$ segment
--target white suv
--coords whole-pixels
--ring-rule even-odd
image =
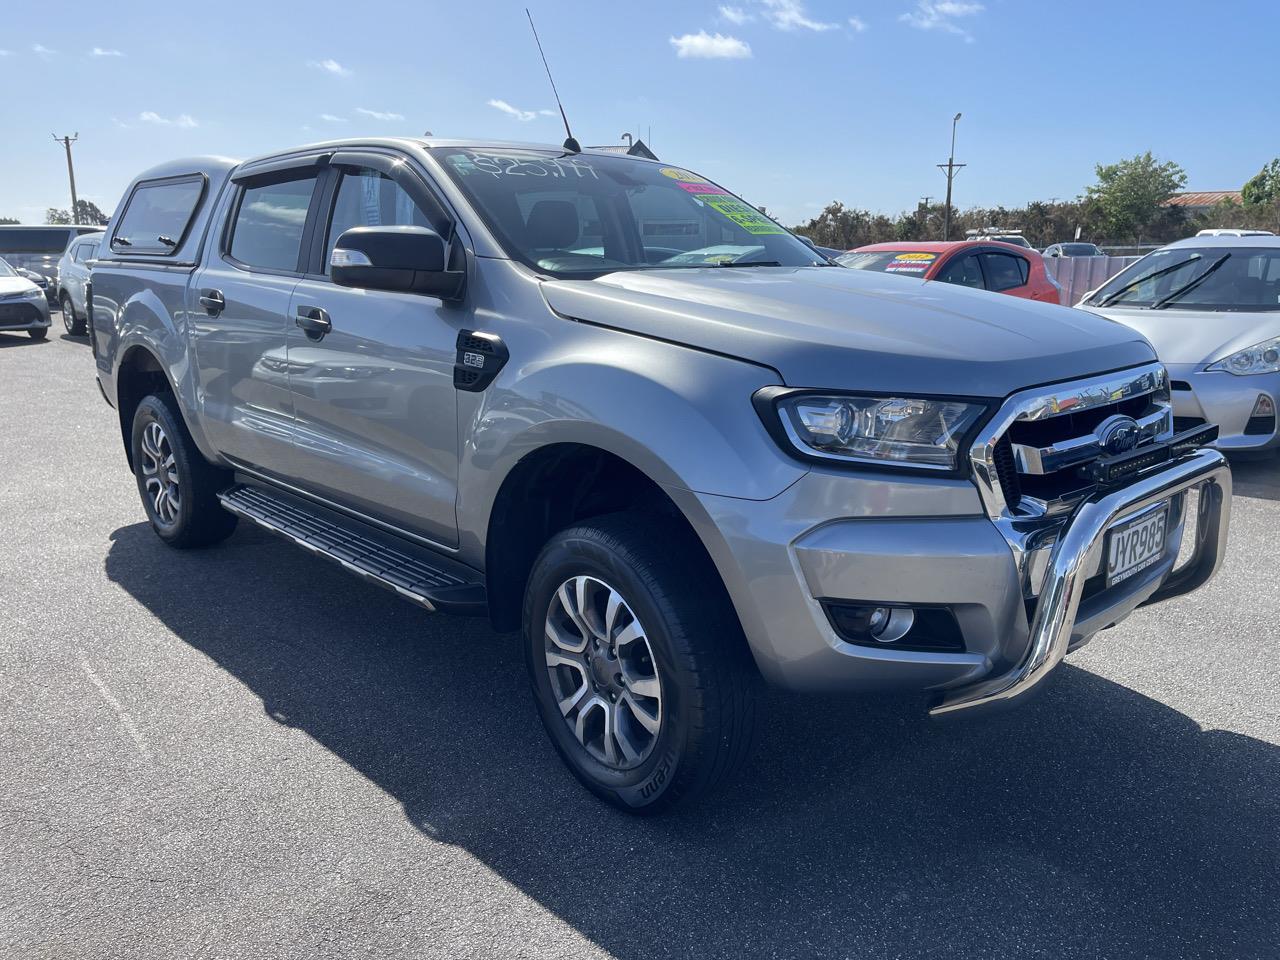
[[[70,243],[59,261],[57,270],[58,282],[58,299],[67,333],[78,336],[86,334],[86,319],[88,315],[86,290],[90,276],[90,268],[104,233],[93,233],[79,236]]]

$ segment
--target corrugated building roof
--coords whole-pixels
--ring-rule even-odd
[[[1225,200],[1230,200],[1238,203],[1242,203],[1242,193],[1238,191],[1206,191],[1177,193],[1164,202],[1165,206],[1188,207],[1211,207]]]

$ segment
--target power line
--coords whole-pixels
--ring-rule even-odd
[[[76,224],[78,215],[78,200],[76,190],[71,147],[72,143],[78,140],[78,131],[74,135],[59,137],[54,133],[53,139],[63,145],[65,149],[72,201],[71,210],[71,222]]]

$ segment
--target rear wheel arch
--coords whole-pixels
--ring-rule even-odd
[[[122,439],[131,471],[133,469],[132,436],[134,416],[140,402],[149,394],[167,394],[175,399],[178,395],[162,363],[150,349],[141,345],[134,345],[127,350],[118,366],[115,378],[117,404]]]

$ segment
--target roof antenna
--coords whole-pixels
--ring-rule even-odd
[[[579,143],[572,135],[569,124],[542,47],[529,9],[526,7],[526,13],[548,76],[565,128],[567,136],[563,146],[566,151],[574,153],[580,153],[582,148]]]

